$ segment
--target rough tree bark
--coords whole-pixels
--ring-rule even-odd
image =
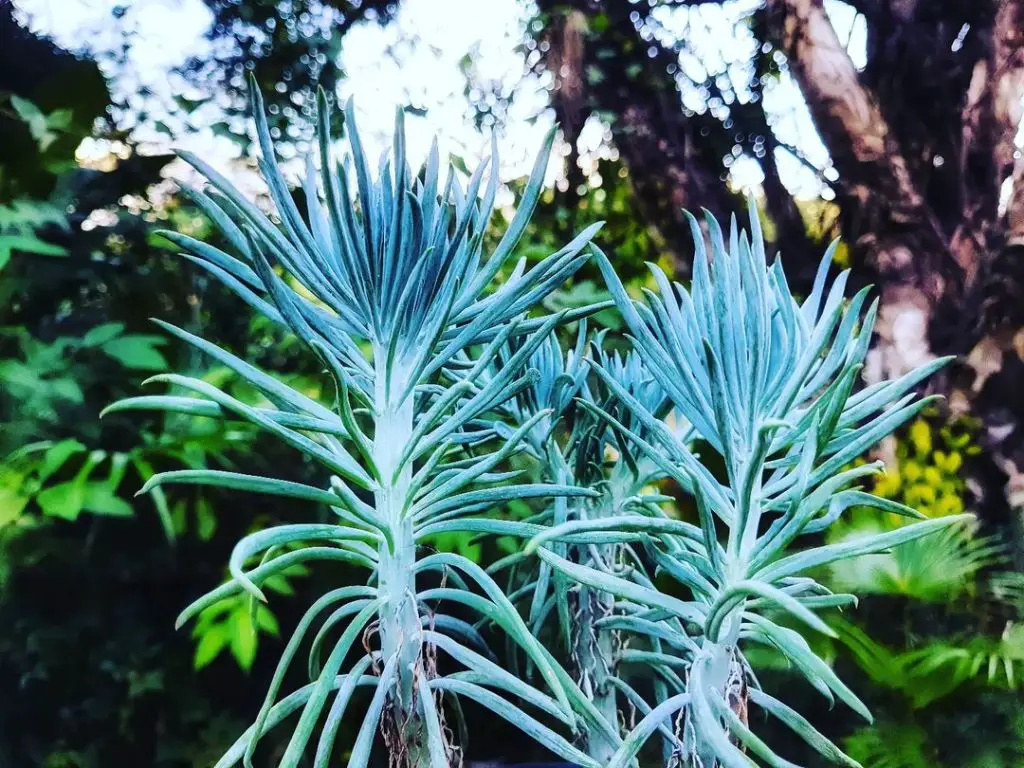
[[[851,248],[880,284],[882,303],[877,329],[881,340],[875,350],[873,375],[879,378],[909,370],[935,355],[928,334],[937,309],[958,294],[963,272],[912,175],[909,164],[872,94],[859,83],[858,72],[830,22],[821,0],[768,0],[769,29],[776,43],[784,50],[818,129],[828,147],[839,178],[835,188]]]

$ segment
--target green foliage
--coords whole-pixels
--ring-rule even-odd
[[[628,283],[650,282],[645,265],[648,261],[655,261],[668,270],[672,265],[662,254],[665,248],[656,231],[637,215],[637,200],[630,184],[628,168],[619,161],[602,160],[597,163],[593,173],[578,195],[560,195],[551,190],[545,194],[544,205],[532,221],[527,234],[537,253],[556,245],[558,237],[570,231],[576,223],[587,221],[603,221],[602,240],[607,250],[615,254],[616,268],[621,278]],[[592,274],[595,270],[591,267],[583,271],[585,275]]]
[[[254,663],[258,647],[258,636],[262,633],[276,637],[279,633],[278,621],[265,603],[255,602],[252,597],[239,594],[213,604],[199,613],[192,634],[197,640],[193,662],[197,670],[209,665],[223,650],[228,650],[243,670],[250,671]],[[289,579],[309,575],[309,570],[300,564],[295,564],[276,573],[262,582],[262,586],[270,592],[288,596],[296,594]]]
[[[5,63],[0,92],[0,273],[0,622],[0,687],[15,694],[0,700],[0,764],[5,766],[68,765],[84,768],[118,765],[207,768],[236,735],[248,703],[238,662],[227,651],[198,675],[193,672],[194,641],[187,636],[168,638],[174,606],[221,576],[223,551],[243,529],[235,506],[209,490],[133,499],[138,488],[158,470],[181,466],[230,466],[255,472],[282,459],[238,424],[227,428],[209,420],[107,418],[101,427],[96,417],[104,405],[137,389],[138,380],[170,363],[192,365],[154,335],[147,319],[155,308],[185,325],[218,325],[225,343],[275,367],[290,362],[288,380],[306,388],[307,371],[284,345],[266,351],[271,335],[239,318],[229,292],[216,290],[183,271],[164,243],[151,235],[152,222],[165,220],[193,234],[210,231],[200,212],[183,199],[148,195],[170,157],[157,154],[137,155],[131,139],[100,120],[112,102],[95,62],[70,56],[12,25],[9,3],[0,8],[0,56]],[[87,136],[117,150],[92,169],[79,166],[75,151]],[[32,135],[26,101],[51,119],[44,147]],[[249,505],[265,520],[287,520],[294,512],[285,506]],[[14,108],[7,87],[21,100],[22,116]],[[253,394],[230,382],[243,399]],[[306,468],[288,467],[297,480]]]
[[[1021,664],[1024,660],[1024,638],[1019,627],[1011,625],[999,638],[974,637],[961,644],[933,641],[913,650],[896,653],[869,638],[863,631],[849,622],[833,620],[832,625],[844,645],[851,651],[860,667],[876,684],[890,689],[907,697],[912,708],[921,709],[944,697],[949,696],[966,683],[976,681],[994,686],[1003,686],[1013,689],[1019,687]]]
[[[155,348],[167,342],[163,337],[137,334],[117,337],[105,342],[101,346],[102,351],[109,356],[117,360],[127,368],[146,371],[159,371],[168,369],[167,362],[164,356]]]
[[[1020,736],[1024,723],[1024,711],[1016,694],[999,696],[989,693],[939,711],[930,708],[922,711],[918,721],[880,719],[874,726],[860,730],[843,742],[847,751],[865,765],[895,768],[995,768],[1019,764],[1024,757],[1024,743]]]
[[[863,594],[896,595],[920,601],[943,602],[976,592],[975,581],[980,571],[1005,562],[1003,547],[996,538],[978,535],[974,527],[948,529],[939,535],[905,545],[867,561],[834,563],[831,567],[830,582],[835,588]],[[860,519],[832,533],[830,540],[838,542],[893,529],[896,527],[869,523]]]
[[[1013,763],[1024,747],[1013,718],[1024,717],[1024,708],[1019,707],[1024,639],[1019,622],[1024,604],[1018,600],[1018,573],[999,570],[1009,564],[1002,538],[971,525],[951,527],[940,534],[900,546],[867,562],[838,562],[829,567],[828,586],[866,596],[857,619],[829,621],[837,632],[840,657],[851,659],[873,684],[872,696],[886,713],[881,723],[857,731],[845,741],[849,753],[865,763],[910,768],[925,765],[984,765]],[[965,459],[977,454],[972,425],[962,419],[950,423],[932,414],[914,420],[901,432],[894,448],[895,462],[874,481],[874,492],[913,506],[929,517],[942,517],[963,510],[966,489],[961,470]],[[957,761],[946,758],[953,752],[944,713],[945,709],[971,710],[978,719],[993,719],[989,739],[962,739],[956,746]],[[832,541],[848,540],[899,527],[899,519],[881,519],[856,511],[829,534]],[[997,715],[1002,702],[1010,703],[1009,722]],[[888,644],[871,637],[875,631],[892,639]],[[892,625],[905,627],[899,635],[891,632]]]
[[[64,214],[54,205],[48,202],[20,199],[16,199],[9,205],[0,205],[0,271],[5,267],[14,252],[19,252],[47,256],[66,256],[68,251],[65,247],[46,241],[39,236],[40,230],[51,225],[66,229],[67,223]]]
[[[92,327],[81,336],[62,336],[45,343],[34,337],[24,328],[0,329],[0,343],[7,342],[14,345],[17,354],[0,357],[0,382],[3,386],[0,407],[7,416],[7,430],[0,444],[0,449],[13,450],[31,437],[39,421],[56,426],[72,407],[82,405],[86,399],[81,385],[88,380],[88,372],[102,368],[104,357],[129,370],[149,371],[166,369],[167,361],[155,347],[165,344],[165,338],[148,335],[125,333],[123,323],[109,323]]]
[[[45,155],[48,149],[59,139],[61,134],[68,131],[72,127],[73,111],[67,108],[59,108],[45,115],[33,102],[12,93],[9,97],[10,106],[27,127],[32,137],[36,142],[41,153]],[[57,166],[47,165],[47,170],[57,173],[68,169],[67,160]]]
[[[846,743],[847,751],[861,763],[879,768],[927,768],[935,765],[935,756],[928,747],[927,736],[922,728],[911,726],[897,727],[887,723],[884,729],[882,727],[863,730],[848,739]]]

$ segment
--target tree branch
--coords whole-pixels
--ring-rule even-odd
[[[653,224],[669,249],[681,274],[687,272],[692,246],[683,208],[706,207],[722,219],[737,207],[722,178],[725,170],[720,161],[726,150],[715,156],[723,142],[715,139],[726,134],[719,121],[709,115],[686,115],[673,72],[678,65],[678,51],[654,39],[644,39],[632,17],[633,3],[609,0],[603,2],[540,0],[538,4],[550,30],[569,29],[581,33],[557,38],[583,48],[570,52],[552,43],[544,62],[558,85],[551,98],[559,121],[568,126],[582,125],[588,114],[597,111],[608,118],[614,143],[629,171],[630,183],[643,219]],[[600,28],[595,30],[596,18],[600,17]]]
[[[835,32],[821,0],[767,0],[768,32],[785,52],[818,129],[829,149],[839,178],[835,186],[842,210],[844,230],[850,237],[854,253],[876,275],[882,286],[882,308],[878,327],[881,343],[875,374],[895,373],[916,365],[930,357],[935,344],[932,318],[938,308],[958,295],[963,268],[953,259],[939,225],[915,184],[906,159],[871,93],[859,81],[857,70]]]

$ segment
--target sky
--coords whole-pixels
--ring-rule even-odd
[[[458,60],[473,49],[475,70],[486,80],[512,84],[521,82],[525,62],[517,50],[532,10],[524,0],[444,0],[444,13],[438,13],[439,0],[402,0],[397,18],[385,28],[371,23],[356,25],[344,38],[341,63],[347,75],[340,87],[341,98],[355,97],[361,129],[373,154],[388,145],[396,106],[410,99],[427,107],[426,116],[407,116],[408,155],[414,163],[425,157],[432,137],[438,135],[442,152],[455,152],[471,163],[488,153],[488,139],[469,122]],[[167,74],[187,58],[210,50],[204,35],[212,20],[201,0],[134,0],[125,19],[136,31],[127,70],[119,76],[133,81],[113,84],[127,92],[142,84],[166,100],[179,85]],[[52,36],[60,45],[76,51],[110,44],[114,37],[113,7],[126,4],[120,0],[14,0],[32,28]],[[757,43],[735,33],[734,20],[751,6],[751,0],[734,0],[723,7],[705,6],[687,17],[668,11],[659,19],[667,31],[683,33],[686,22],[695,54],[680,63],[695,74],[727,65],[724,51],[738,52],[737,61],[743,61],[745,47]],[[552,119],[542,82],[528,79],[517,95],[501,134],[501,176],[506,179],[524,176]],[[766,107],[774,116],[781,141],[796,147],[828,176],[828,157],[794,83],[786,78],[766,95]],[[190,149],[242,182],[241,169],[231,166],[239,148],[229,139],[200,128],[170,138],[143,127],[134,138],[163,151],[172,147]],[[856,64],[863,63],[863,28],[849,6],[830,0],[825,3]],[[821,181],[795,158],[784,153],[777,157],[784,182],[801,197],[816,197],[823,192]],[[592,120],[581,138],[584,161],[614,153],[603,126]],[[760,183],[760,169],[752,158],[740,158],[732,167],[732,182],[742,188]],[[403,50],[402,67],[384,51],[404,36],[417,38],[417,44]],[[85,144],[79,153],[83,158],[108,151],[109,147]],[[549,183],[555,182],[561,162],[556,156],[549,170]],[[699,93],[684,96],[684,100],[701,105]]]

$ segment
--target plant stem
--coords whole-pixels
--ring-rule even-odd
[[[618,720],[618,704],[616,688],[607,681],[615,674],[616,658],[615,638],[613,631],[593,626],[598,620],[613,613],[615,599],[613,595],[578,585],[576,609],[568,631],[571,657],[574,661],[576,682],[608,723],[617,728]],[[580,562],[603,570],[613,565],[617,558],[616,545],[595,545],[597,546],[571,548]],[[589,734],[585,747],[586,754],[602,764],[609,763],[616,750],[615,745],[597,734]],[[549,454],[549,472],[554,483],[576,482],[559,451],[553,449]],[[579,510],[588,509],[592,517],[603,517],[614,513],[616,501],[603,499],[599,503],[586,506],[578,503],[575,517],[579,517]]]
[[[380,638],[382,655],[385,660],[398,655],[397,682],[392,693],[391,709],[394,731],[400,743],[389,745],[400,764],[412,768],[428,768],[430,764],[425,741],[425,729],[416,700],[417,688],[425,679],[422,657],[422,629],[416,597],[415,573],[416,549],[411,519],[401,517],[406,505],[412,474],[410,461],[397,473],[398,462],[411,436],[413,428],[413,396],[393,407],[382,384],[386,378],[378,372],[376,427],[372,449],[374,461],[380,473],[380,488],[374,493],[378,515],[389,523],[394,541],[394,550],[382,541],[379,550],[379,588],[387,601],[380,613]]]
[[[734,667],[737,663],[736,647],[741,623],[739,619],[740,614],[736,613],[728,619],[718,642],[706,642],[690,670],[707,668],[707,677],[699,682],[718,693],[724,701],[733,706],[735,697],[733,689]],[[689,752],[684,756],[688,763],[713,768],[719,765],[715,747],[698,739],[693,743],[686,737],[690,731],[688,727],[684,732],[684,744]],[[739,715],[745,719],[746,701],[739,704],[740,710]]]
[[[595,620],[612,614],[615,599],[607,593],[595,591],[585,587],[579,587],[579,606],[571,639],[573,657],[577,662],[578,681],[584,693],[590,697],[594,705],[609,724],[615,725],[618,721],[618,708],[616,689],[607,681],[614,674],[615,656],[615,646],[613,633],[607,629],[594,627]],[[616,746],[597,734],[590,734],[585,748],[588,755],[603,764],[611,761]],[[614,552],[608,552],[608,556],[614,556]],[[612,547],[600,547],[607,550]]]

